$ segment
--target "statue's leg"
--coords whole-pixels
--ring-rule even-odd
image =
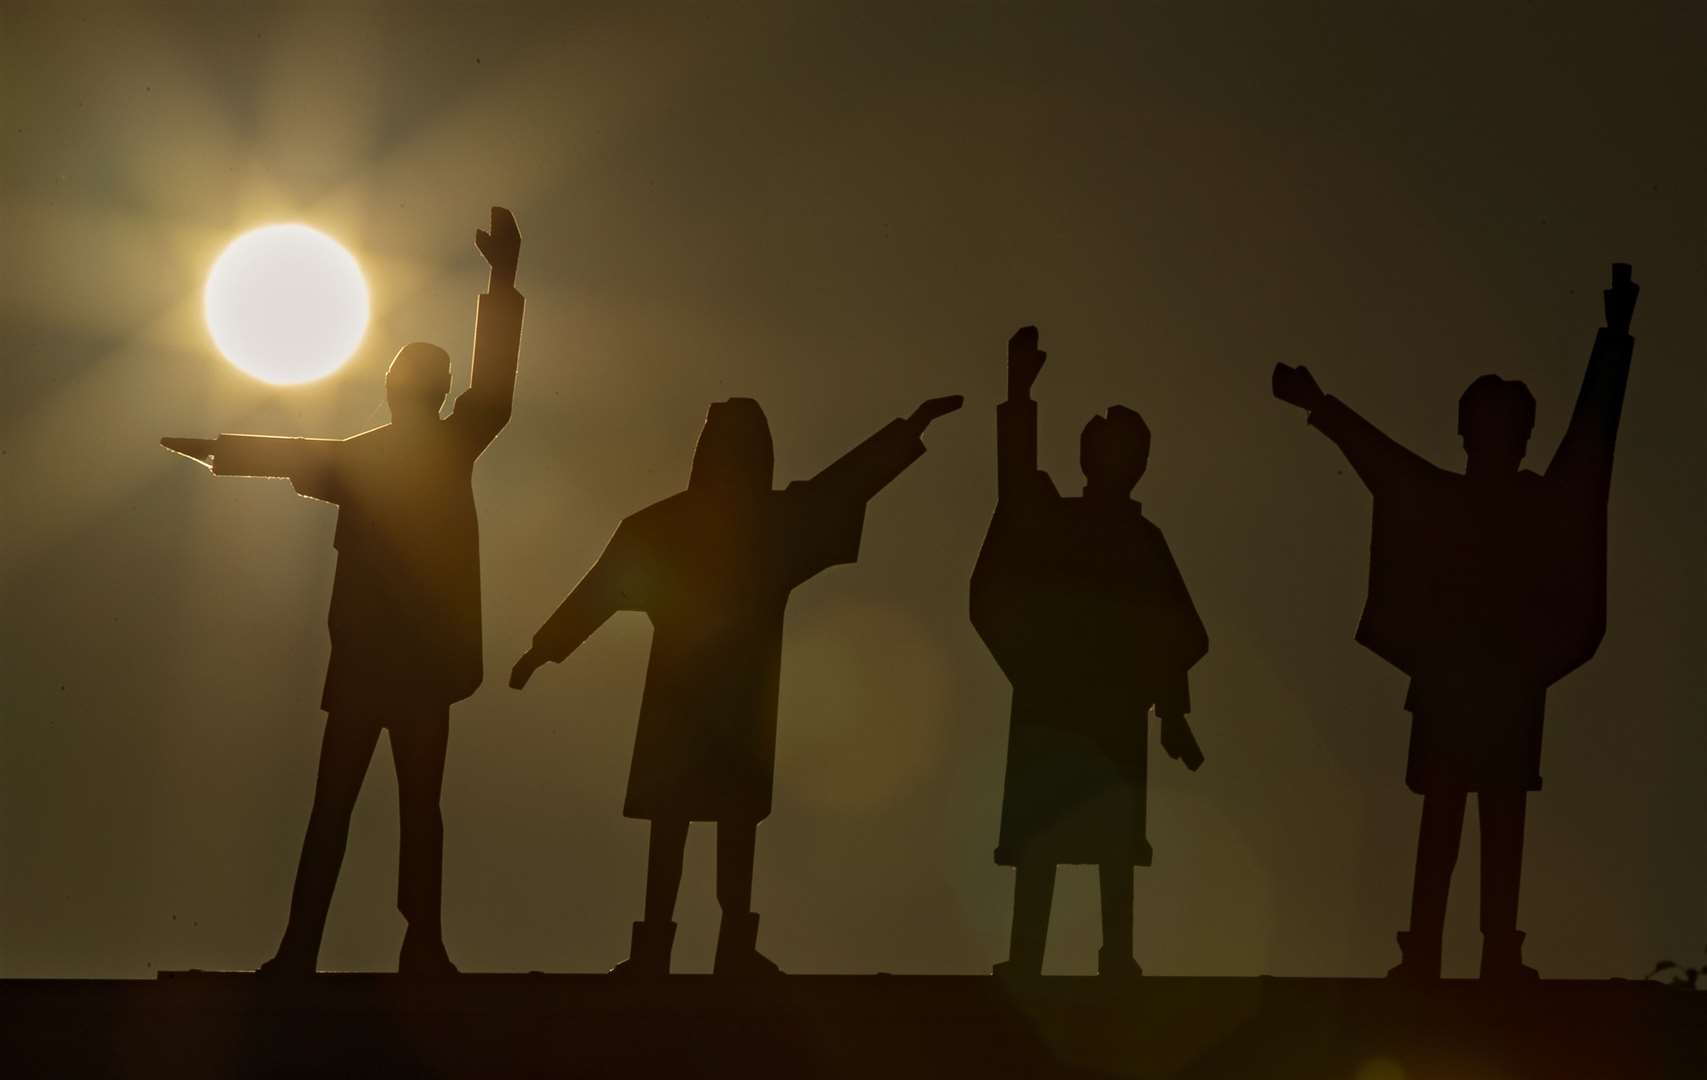
[[[716,870],[717,875],[716,886],[717,898],[724,914],[743,914],[751,911],[752,883],[756,853],[756,823],[736,822],[718,822],[716,826],[717,859]]]
[[[1046,943],[1057,869],[1053,862],[1022,858],[1016,867],[1013,915],[1010,937],[1009,959],[995,968],[998,974],[1013,976],[1035,976],[1040,974]]]
[[[769,975],[779,973],[776,965],[756,950],[756,941],[759,916],[751,911],[752,885],[756,847],[756,822],[720,821],[717,825],[717,894],[722,913],[713,971],[722,974],[749,975]]]
[[[304,839],[291,900],[289,921],[275,957],[262,968],[264,974],[284,975],[313,973],[332,896],[346,847],[350,817],[381,729],[379,717],[367,712],[343,711],[327,715],[322,742],[313,805]]]
[[[1142,973],[1133,958],[1134,868],[1126,863],[1104,863],[1099,866],[1099,873],[1103,942],[1099,957],[1099,974],[1118,977],[1129,977]]]
[[[1451,879],[1459,850],[1467,794],[1459,790],[1436,790],[1425,793],[1420,823],[1409,930],[1399,936],[1404,961],[1389,974],[1400,977],[1439,978],[1441,944]]]
[[[441,917],[443,828],[440,800],[448,740],[448,706],[439,704],[398,718],[390,726],[391,749],[397,778],[400,813],[400,838],[397,905],[409,923],[400,960],[400,971],[413,974],[447,975],[456,973],[443,944]]]
[[[1527,792],[1520,789],[1484,792],[1477,795],[1482,847],[1481,882],[1481,928],[1484,934],[1481,973],[1483,978],[1534,978],[1537,972],[1521,963],[1521,949],[1524,935],[1516,929],[1522,868]]]
[[[660,819],[652,821],[649,847],[643,920],[632,925],[630,956],[612,969],[614,975],[662,976],[668,973],[676,926],[673,919],[682,873],[689,824],[687,820]]]
[[[689,823],[685,820],[654,820],[651,827],[644,906],[644,919],[649,923],[668,923],[672,921],[681,882]]]

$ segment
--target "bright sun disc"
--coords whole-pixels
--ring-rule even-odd
[[[260,227],[237,238],[221,253],[210,271],[204,291],[204,309],[207,326],[220,352],[238,368],[265,382],[284,385],[303,383],[331,374],[351,356],[363,337],[369,318],[369,291],[355,258],[332,238],[301,223]]]

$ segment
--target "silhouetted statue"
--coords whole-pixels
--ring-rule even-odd
[[[720,974],[773,974],[777,967],[755,950],[758,918],[750,909],[756,828],[771,810],[780,659],[785,606],[792,589],[830,566],[857,560],[866,503],[925,451],[920,438],[931,420],[961,407],[959,396],[925,401],[910,417],[892,422],[811,479],[772,491],[772,442],[765,415],[752,399],[736,398],[711,405],[695,451],[687,489],[624,519],[596,563],[536,634],[531,649],[515,665],[510,682],[519,690],[545,661],[561,662],[617,611],[644,611],[654,632],[623,815],[652,821],[644,920],[634,924],[630,956],[613,973],[659,976],[667,973],[675,930],[673,919],[689,822],[717,822],[717,892],[722,918],[713,969]]]
[[[1098,865],[1104,930],[1098,970],[1109,977],[1140,974],[1132,955],[1133,867],[1152,863],[1145,828],[1148,715],[1154,706],[1165,751],[1195,771],[1204,760],[1186,720],[1190,707],[1187,671],[1208,652],[1208,637],[1162,534],[1129,495],[1146,469],[1151,435],[1138,413],[1118,405],[1091,419],[1081,435],[1080,460],[1087,482],[1081,497],[1062,497],[1036,462],[1037,412],[1029,391],[1045,360],[1034,327],[1023,327],[1009,340],[1007,401],[997,407],[999,500],[971,579],[971,620],[1014,688],[997,864],[1017,868],[1009,959],[994,968],[1002,976],[1039,975],[1045,946],[1057,864]]]
[[[1321,391],[1307,369],[1277,365],[1273,379],[1275,396],[1309,411],[1309,422],[1335,442],[1372,493],[1374,502],[1369,591],[1356,639],[1412,678],[1405,706],[1413,714],[1406,785],[1424,797],[1409,931],[1398,934],[1403,960],[1390,974],[1404,978],[1438,979],[1446,902],[1469,792],[1477,792],[1482,840],[1481,911],[1483,978],[1534,978],[1521,959],[1522,934],[1516,929],[1526,795],[1541,788],[1540,757],[1546,688],[1593,656],[1604,633],[1606,613],[1606,515],[1615,439],[1634,344],[1628,330],[1638,292],[1627,265],[1616,263],[1605,299],[1607,326],[1599,331],[1570,424],[1544,476],[1519,468],[1534,424],[1535,402],[1525,384],[1484,374],[1459,399],[1458,428],[1467,457],[1464,474],[1442,470],[1399,445],[1341,402]]]
[[[472,694],[483,679],[478,527],[472,487],[472,465],[510,418],[524,302],[513,286],[521,238],[510,211],[493,207],[490,233],[477,229],[476,244],[491,266],[489,291],[479,299],[471,382],[448,418],[439,416],[450,387],[450,360],[444,349],[417,341],[400,349],[385,375],[391,423],[343,440],[223,435],[214,440],[165,439],[166,447],[211,464],[215,475],[288,477],[298,493],[340,506],[335,539],[338,559],[328,622],[332,651],[321,702],[327,714],[314,800],[291,900],[290,919],[276,955],[261,968],[262,975],[312,974],[346,842],[350,816],[381,730],[389,730],[399,792],[401,825],[398,907],[409,923],[398,963],[405,975],[455,974],[443,943],[440,916],[443,829],[439,801],[447,745],[449,705]]]

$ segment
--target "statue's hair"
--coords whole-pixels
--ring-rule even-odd
[[[1486,374],[1475,379],[1461,396],[1458,406],[1458,432],[1462,437],[1471,425],[1473,418],[1482,417],[1498,422],[1527,439],[1532,432],[1536,414],[1536,402],[1528,387],[1521,381],[1504,379],[1494,374]]]
[[[386,388],[388,396],[443,398],[449,392],[450,376],[450,358],[444,349],[430,343],[412,342],[402,347],[394,357],[386,372]]]
[[[1092,462],[1113,464],[1135,484],[1146,468],[1151,445],[1151,432],[1141,416],[1130,408],[1116,405],[1109,408],[1105,415],[1093,416],[1082,431],[1080,449],[1081,466],[1089,478]]]
[[[770,489],[774,468],[774,456],[771,433],[764,413],[756,400],[742,396],[711,404],[694,454],[689,481],[689,488],[707,488]]]

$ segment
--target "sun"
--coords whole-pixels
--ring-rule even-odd
[[[277,385],[301,384],[320,378],[338,369],[359,346],[369,321],[369,290],[356,259],[334,239],[304,224],[276,224],[253,229],[231,242],[212,265],[203,294],[206,324],[220,352],[234,365],[258,379]]]

